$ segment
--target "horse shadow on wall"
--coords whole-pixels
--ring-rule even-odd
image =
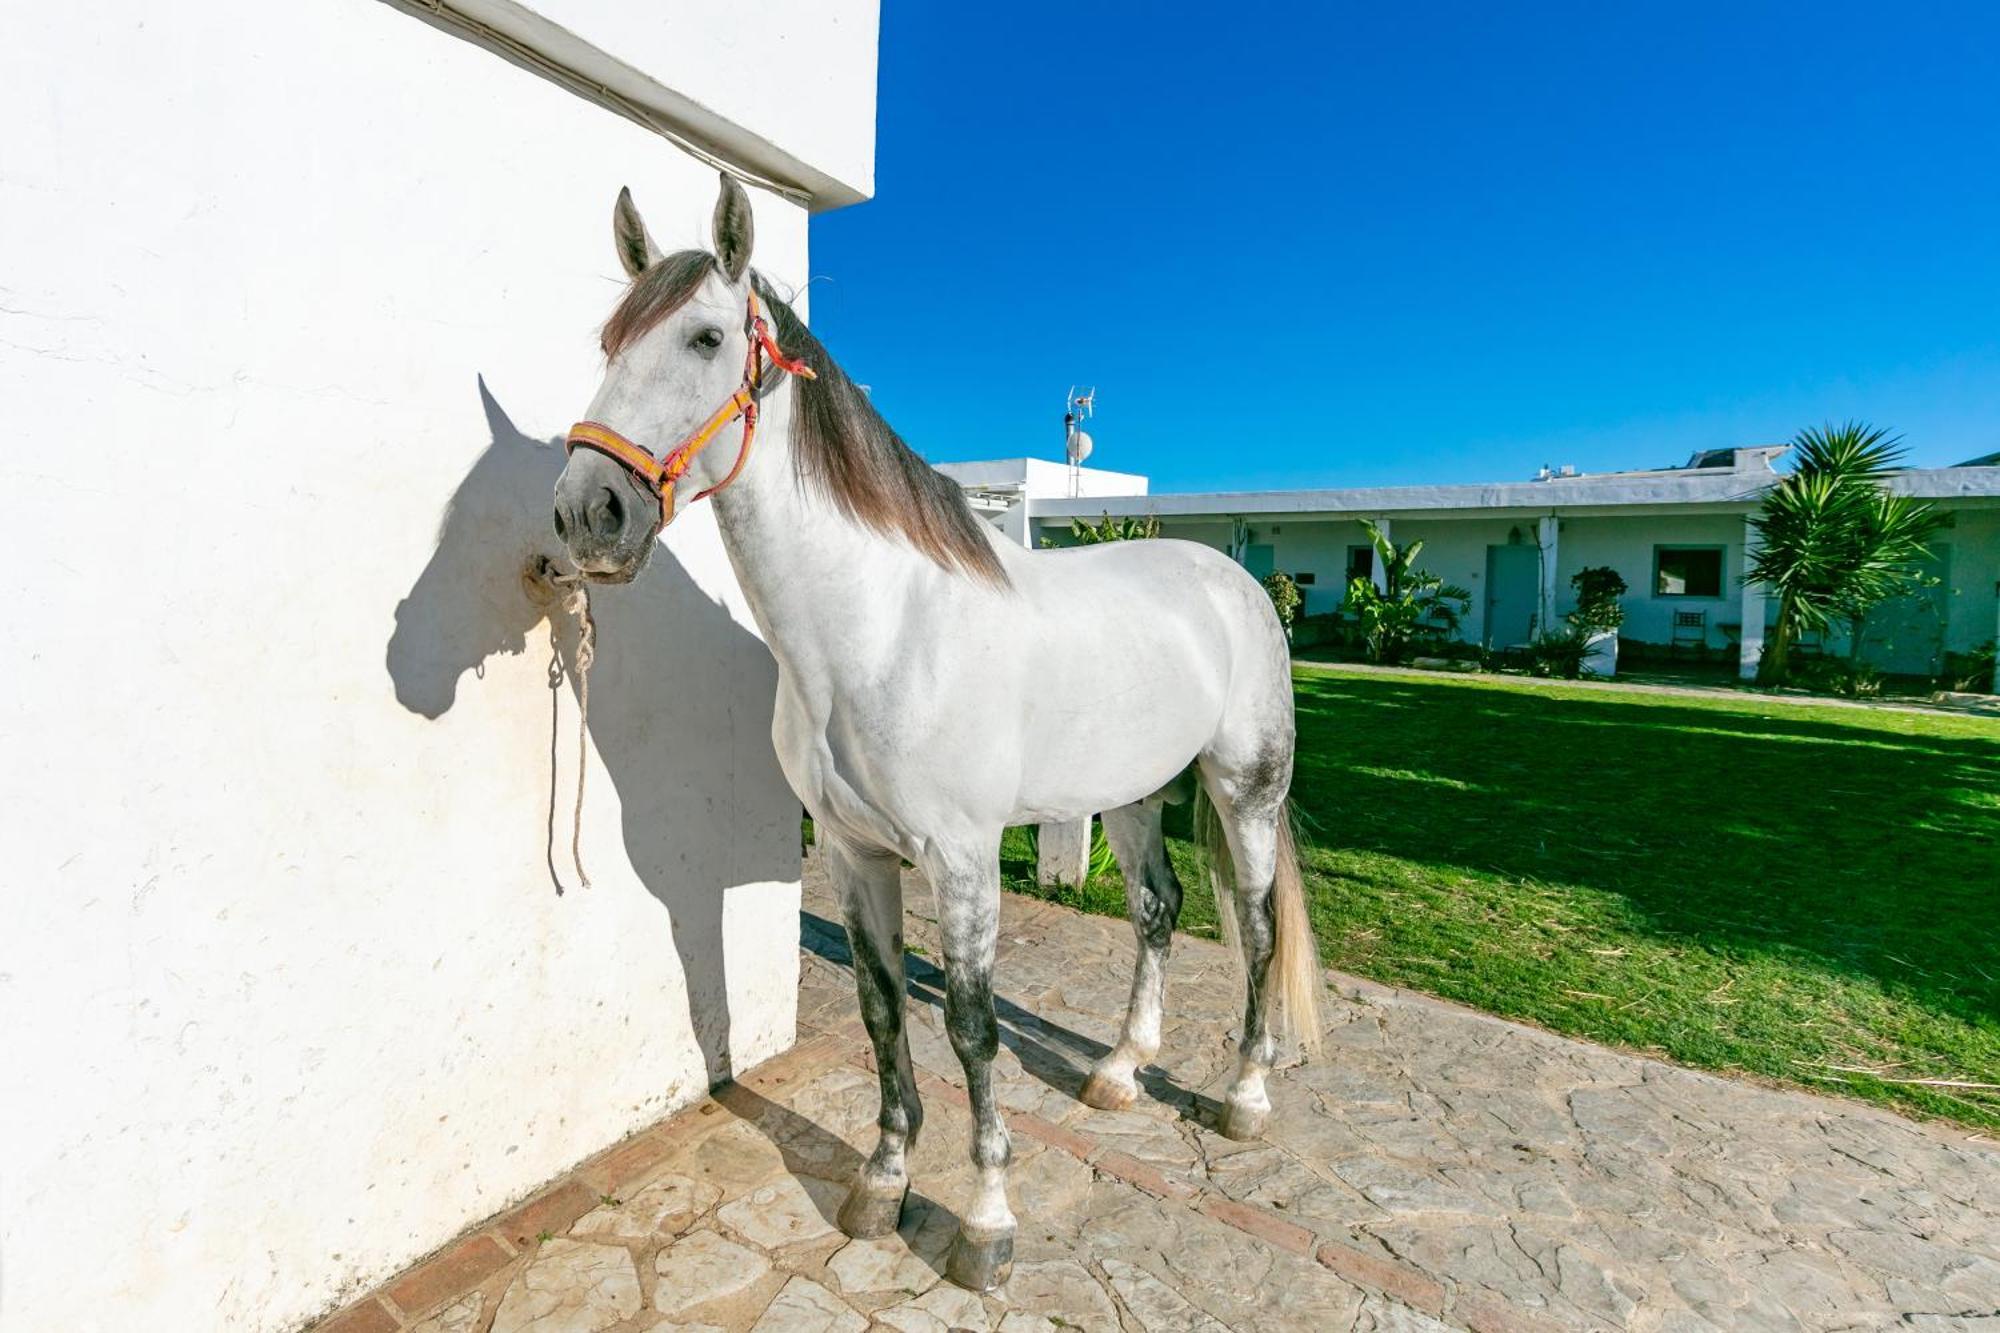
[[[777,669],[764,645],[703,592],[665,544],[633,584],[598,591],[592,601],[598,636],[590,680],[589,737],[619,795],[625,851],[638,878],[663,907],[687,984],[691,1020],[712,1086],[734,1077],[722,915],[730,887],[799,877],[797,808],[778,770],[769,739]],[[385,661],[401,705],[434,720],[453,707],[461,680],[496,655],[548,651],[547,613],[524,585],[521,572],[540,557],[567,568],[550,522],[551,494],[566,457],[559,441],[538,441],[517,430],[481,379],[479,390],[492,440],[454,492],[432,556],[397,609]],[[568,789],[553,799],[551,870],[567,864]],[[557,638],[565,672],[574,693],[575,627],[567,623]],[[566,726],[551,744],[574,746]]]

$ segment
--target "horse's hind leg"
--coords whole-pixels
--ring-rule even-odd
[[[1094,1067],[1079,1097],[1086,1105],[1113,1111],[1126,1108],[1136,1099],[1135,1071],[1158,1055],[1160,1040],[1166,965],[1173,930],[1178,919],[1184,893],[1166,853],[1159,800],[1151,799],[1102,814],[1105,832],[1123,873],[1129,914],[1137,937],[1137,955],[1127,1016],[1118,1043]]]
[[[881,1092],[878,1144],[861,1166],[837,1217],[841,1231],[854,1238],[877,1238],[896,1230],[908,1187],[906,1157],[923,1121],[904,1026],[905,995],[900,862],[897,857],[828,840],[829,865],[847,927],[861,1013],[873,1047]]]
[[[1306,1044],[1316,1045],[1319,1018],[1309,988],[1318,985],[1318,955],[1301,905],[1282,905],[1278,899],[1280,871],[1288,871],[1287,893],[1301,893],[1283,806],[1292,765],[1263,763],[1233,767],[1204,756],[1201,778],[1229,848],[1234,877],[1236,932],[1244,963],[1244,1027],[1235,1078],[1222,1107],[1222,1133],[1231,1139],[1257,1139],[1270,1117],[1270,1097],[1263,1087],[1279,1051],[1274,1012],[1280,996],[1297,997],[1298,1011],[1292,1016]],[[1289,952],[1284,967],[1271,967],[1278,952],[1280,928],[1303,938],[1284,941]],[[1285,969],[1308,969],[1308,977],[1296,986],[1289,982]]]
[[[945,1021],[950,1041],[963,1066],[974,1125],[971,1156],[978,1173],[977,1195],[963,1217],[947,1262],[947,1276],[960,1287],[987,1292],[1005,1282],[1010,1271],[1016,1225],[1006,1197],[1006,1173],[1012,1150],[992,1083],[991,1066],[999,1041],[991,988],[999,915],[998,830],[990,844],[973,849],[933,844],[923,864],[938,897],[945,977]]]

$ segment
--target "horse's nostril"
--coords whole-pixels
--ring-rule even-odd
[[[553,523],[556,534],[560,540],[567,540],[567,526],[561,506],[556,506],[553,511]]]
[[[608,488],[602,488],[598,499],[590,505],[589,518],[593,532],[601,539],[608,541],[616,538],[622,530],[624,520],[623,505],[617,493]]]

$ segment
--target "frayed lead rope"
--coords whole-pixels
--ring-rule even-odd
[[[576,620],[578,637],[573,669],[579,696],[579,719],[577,736],[576,789],[572,822],[572,859],[581,887],[588,889],[592,884],[581,858],[581,827],[587,779],[590,668],[594,660],[595,630],[587,583],[578,575],[560,573],[546,557],[533,562],[523,574],[531,596],[544,605],[551,604]],[[567,673],[561,652],[561,627],[555,615],[549,615],[551,654],[548,677],[551,690],[559,689]],[[553,790],[551,794],[551,826],[553,822]]]
[[[590,889],[591,882],[581,858],[581,826],[587,779],[587,741],[590,700],[590,671],[594,659],[595,627],[590,604],[588,586],[579,578],[567,579],[568,589],[562,608],[577,620],[578,628],[575,668],[579,694],[579,716],[577,754],[577,778],[572,831],[572,859],[582,888]]]

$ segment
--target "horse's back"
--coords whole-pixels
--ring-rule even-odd
[[[1023,708],[1028,808],[1046,813],[1076,806],[1092,811],[1143,797],[1172,779],[1188,762],[1221,746],[1232,752],[1241,748],[1237,734],[1270,729],[1281,709],[1289,743],[1289,660],[1283,633],[1264,591],[1242,567],[1209,546],[1172,539],[1151,539],[1033,552],[1010,562],[1021,604],[1024,646],[1035,662]]]

